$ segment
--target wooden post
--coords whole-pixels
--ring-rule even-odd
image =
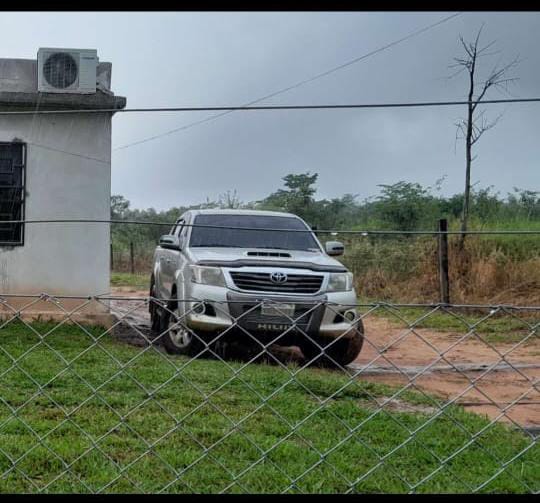
[[[131,274],[133,274],[135,273],[134,260],[134,249],[133,242],[130,242],[130,264]]]
[[[448,250],[448,223],[446,219],[439,219],[439,229],[440,233],[438,236],[438,257],[439,273],[440,295],[440,302],[446,304],[450,304],[449,283],[449,273]]]

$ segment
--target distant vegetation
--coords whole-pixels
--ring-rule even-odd
[[[283,178],[283,187],[260,201],[243,202],[235,191],[223,194],[215,201],[208,200],[198,205],[174,207],[164,211],[133,209],[124,197],[115,194],[111,201],[111,217],[115,220],[146,221],[172,223],[187,209],[212,208],[246,208],[285,211],[297,214],[319,230],[435,230],[439,218],[448,218],[450,230],[459,230],[464,195],[442,196],[441,189],[444,179],[440,179],[430,188],[417,183],[401,181],[391,185],[381,185],[379,194],[361,201],[353,193],[330,199],[316,199],[317,174],[308,173],[290,174]],[[464,252],[458,253],[455,237],[450,237],[451,287],[452,301],[534,302],[540,300],[540,235],[521,235],[509,236],[493,235],[470,238]],[[356,274],[359,292],[365,297],[390,300],[434,301],[438,299],[436,240],[432,237],[390,236],[370,237],[338,235],[339,239],[346,242],[347,250],[343,260]],[[505,195],[495,192],[492,187],[472,189],[471,194],[469,230],[540,230],[540,192],[517,188]],[[129,243],[134,242],[136,271],[149,273],[152,252],[160,235],[168,232],[168,226],[116,224],[112,226],[115,270],[124,271],[129,270]],[[328,239],[328,235],[320,234],[321,241]]]

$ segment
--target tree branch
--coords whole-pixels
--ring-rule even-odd
[[[471,142],[471,146],[475,144],[485,132],[491,129],[496,126],[496,125],[503,116],[504,112],[501,112],[495,119],[490,122],[487,121],[484,116],[485,111],[481,111],[483,112],[475,119],[475,123],[473,125],[473,137]],[[480,125],[477,124],[478,119],[482,119]]]

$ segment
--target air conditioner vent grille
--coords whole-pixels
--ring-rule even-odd
[[[57,52],[47,57],[43,65],[43,75],[48,84],[58,89],[65,89],[74,84],[78,76],[78,66],[76,61],[69,53],[63,52]]]
[[[99,58],[95,49],[39,48],[37,56],[37,92],[68,94],[96,94],[97,87]]]

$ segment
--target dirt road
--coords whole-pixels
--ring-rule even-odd
[[[540,342],[538,336],[530,338],[530,342],[515,348],[516,343],[504,343],[488,344],[471,335],[464,339],[465,333],[441,332],[419,328],[410,333],[404,327],[382,318],[370,317],[365,320],[366,340],[362,352],[352,367],[362,370],[365,379],[390,384],[407,384],[412,378],[418,388],[442,397],[447,400],[455,400],[469,410],[508,422],[514,422],[531,429],[540,428]],[[373,365],[378,367],[375,371],[369,372]],[[421,372],[433,366],[433,371]]]
[[[534,431],[540,431],[540,341],[537,333],[526,343],[516,347],[516,343],[486,343],[471,335],[465,337],[465,332],[445,332],[428,329],[416,329],[410,332],[403,325],[375,315],[369,315],[364,320],[366,338],[360,356],[350,367],[359,373],[359,378],[376,382],[404,385],[412,381],[416,388],[443,398],[448,401],[453,400],[470,410],[488,417],[521,426]],[[126,316],[130,323],[148,328],[149,318],[146,308],[141,304],[137,307],[133,301],[116,300],[112,302],[112,309],[120,316]],[[132,297],[145,297],[148,293],[125,287],[113,288],[113,295]],[[290,348],[288,359],[301,360],[300,352]],[[127,341],[138,343],[136,339]]]

